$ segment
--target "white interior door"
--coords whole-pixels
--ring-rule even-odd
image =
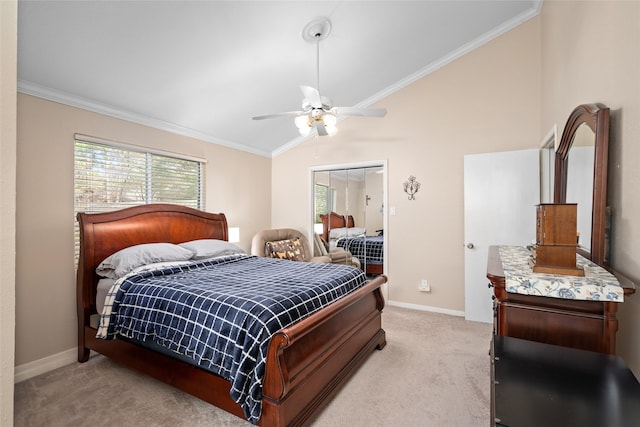
[[[486,275],[488,247],[492,245],[528,245],[535,239],[536,206],[540,201],[539,149],[472,155],[465,156],[464,162],[465,290],[465,319],[490,323],[493,319],[491,291]]]

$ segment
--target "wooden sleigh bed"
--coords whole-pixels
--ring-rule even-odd
[[[123,339],[106,340],[97,338],[96,288],[99,278],[94,271],[101,261],[121,249],[144,243],[168,242],[176,244],[198,239],[228,240],[228,229],[225,214],[212,214],[180,206],[164,204],[151,204],[100,214],[78,214],[81,241],[77,280],[78,340],[78,362],[87,362],[91,350],[104,355],[115,361],[160,380],[238,416],[244,418],[243,409],[230,397],[230,382],[201,368]],[[321,409],[375,349],[381,349],[386,345],[385,333],[381,326],[381,315],[384,303],[380,288],[386,281],[386,277],[380,275],[362,287],[292,325],[277,332],[269,342],[262,392],[262,412],[258,424],[264,426],[305,425]]]
[[[355,222],[352,215],[341,215],[333,211],[326,214],[321,214],[320,216],[323,227],[322,239],[330,246],[332,245],[331,230],[342,229],[347,229],[355,228]],[[364,247],[375,247],[377,252],[380,252],[380,246],[381,242],[367,242],[366,240],[357,244],[362,250],[357,251],[351,250],[352,255],[358,258],[367,274],[372,275],[383,275],[383,263],[377,262],[367,262],[367,258]],[[350,250],[347,246],[346,250]]]

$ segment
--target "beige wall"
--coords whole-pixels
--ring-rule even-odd
[[[0,1],[0,170],[0,334],[0,425],[5,426],[13,425],[14,342],[15,334],[15,240],[16,227],[15,220],[16,200],[16,96],[17,78],[16,74],[17,58],[17,3],[13,1]]]
[[[241,239],[240,246],[249,251],[251,238],[256,231],[270,227],[271,159],[169,133],[34,97],[20,94],[18,98],[17,200],[16,341],[16,366],[65,351],[77,345],[76,330],[75,282],[73,228],[73,154],[74,132],[207,159],[206,174],[206,210],[212,212],[225,212],[230,226],[240,227]]]
[[[545,0],[542,11],[542,131],[549,130],[556,122],[561,131],[571,110],[579,104],[599,102],[611,108],[611,119],[608,187],[608,205],[612,207],[611,265],[640,284],[640,198],[637,193],[640,183],[640,170],[637,166],[640,152],[640,1],[588,1],[574,2]],[[640,375],[640,294],[626,299],[619,309],[620,324],[617,339],[617,351],[632,368],[636,375]]]
[[[379,105],[387,108],[389,114],[383,119],[353,118],[340,122],[337,136],[307,142],[273,158],[273,191],[272,215],[275,227],[291,226],[308,231],[310,222],[308,169],[312,166],[383,160],[388,160],[388,205],[396,208],[396,215],[388,217],[388,255],[389,299],[395,302],[428,306],[457,311],[464,311],[463,180],[463,158],[466,154],[535,148],[540,144],[540,20],[534,18],[383,100]],[[415,201],[408,201],[402,183],[413,174],[422,185]],[[427,295],[417,290],[421,278],[428,278],[433,291]]]

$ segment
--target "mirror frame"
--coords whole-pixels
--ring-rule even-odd
[[[566,197],[568,166],[568,159],[576,131],[583,124],[588,125],[595,134],[592,207],[591,242],[590,251],[579,247],[577,252],[597,264],[603,266],[608,262],[607,255],[606,232],[607,206],[607,180],[609,133],[609,120],[610,112],[608,108],[601,104],[583,104],[575,108],[571,114],[565,126],[560,143],[556,152],[555,163],[554,192],[554,203],[566,203]]]

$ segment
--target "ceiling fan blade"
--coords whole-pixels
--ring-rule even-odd
[[[316,108],[322,108],[323,106],[322,100],[319,92],[317,89],[307,86],[301,85],[300,87],[303,94],[305,98],[308,102],[311,107]]]
[[[285,112],[266,115],[252,117],[253,120],[260,120],[273,118],[287,116],[298,116],[307,113],[303,111],[288,111],[290,112]]]
[[[323,122],[321,121],[317,121],[314,126],[315,126],[316,129],[319,136],[327,136],[328,134]]]
[[[353,116],[376,117],[384,117],[388,111],[383,108],[376,109],[372,109],[349,107],[335,107],[331,110],[335,115],[348,116]]]

